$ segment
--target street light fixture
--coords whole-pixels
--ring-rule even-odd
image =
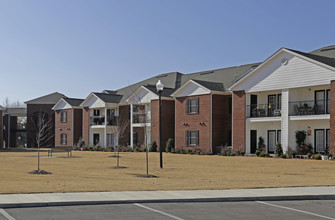
[[[161,116],[161,94],[164,88],[164,86],[160,79],[156,84],[156,88],[159,95],[159,144],[160,160],[160,166],[161,170],[163,168],[162,153],[162,133]]]

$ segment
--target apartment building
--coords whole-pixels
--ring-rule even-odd
[[[283,48],[277,51],[252,71],[242,76],[230,89],[233,95],[233,149],[245,149],[247,154],[253,154],[257,149],[257,144],[259,137],[264,138],[267,152],[274,153],[274,149],[277,142],[281,143],[285,153],[290,146],[293,150],[298,150],[295,135],[295,131],[305,131],[307,135],[305,143],[313,146],[314,153],[335,153],[335,80],[335,46],[330,46],[313,51],[309,53]]]
[[[55,111],[55,147],[60,146],[73,146],[77,145],[78,141],[82,135],[83,111],[80,105],[84,100],[83,99],[67,98],[61,98],[55,105],[55,106],[51,109]]]

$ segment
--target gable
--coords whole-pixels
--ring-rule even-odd
[[[329,84],[331,80],[335,79],[335,71],[331,70],[331,68],[327,68],[323,65],[317,63],[301,56],[282,50],[267,61],[248,76],[244,78],[242,82],[238,82],[238,86],[234,86],[233,90],[244,90],[247,92],[253,92],[273,90],[291,88],[295,88]]]
[[[210,94],[211,91],[200,85],[192,81],[190,81],[185,84],[172,95],[175,97],[181,97],[192,96],[201,95]]]
[[[73,108],[72,107],[70,104],[66,102],[62,99],[51,109],[56,110],[69,109]]]
[[[149,90],[143,87],[140,87],[135,93],[128,98],[127,102],[130,104],[150,103],[152,101],[150,100],[158,99],[158,96]]]
[[[100,99],[93,94],[91,94],[83,103],[81,106],[83,107],[94,108],[98,108],[105,107],[105,102]]]

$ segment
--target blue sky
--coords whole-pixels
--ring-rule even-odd
[[[331,0],[252,0],[117,0],[30,0],[0,0],[0,72],[1,76],[0,93],[0,105],[7,97],[11,100],[25,101],[57,91],[74,98],[86,98],[90,92],[121,88],[161,73],[174,72],[189,73],[262,61],[282,47],[290,48],[307,52],[325,46],[335,44],[334,12],[335,1]]]

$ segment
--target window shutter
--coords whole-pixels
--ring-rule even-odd
[[[67,122],[67,111],[65,111],[64,114],[65,117],[64,122]]]
[[[197,106],[196,110],[196,114],[199,114],[199,98],[196,98],[196,106]]]
[[[66,146],[67,142],[67,134],[63,135],[65,136],[64,140],[65,138],[64,143]]]
[[[196,134],[197,138],[196,139],[196,144],[198,147],[199,143],[199,131],[197,129]]]
[[[189,114],[189,99],[186,99],[185,106],[186,115],[187,114]]]
[[[188,129],[185,133],[185,146],[188,146],[189,144],[189,140],[188,142],[189,138],[189,132]]]

